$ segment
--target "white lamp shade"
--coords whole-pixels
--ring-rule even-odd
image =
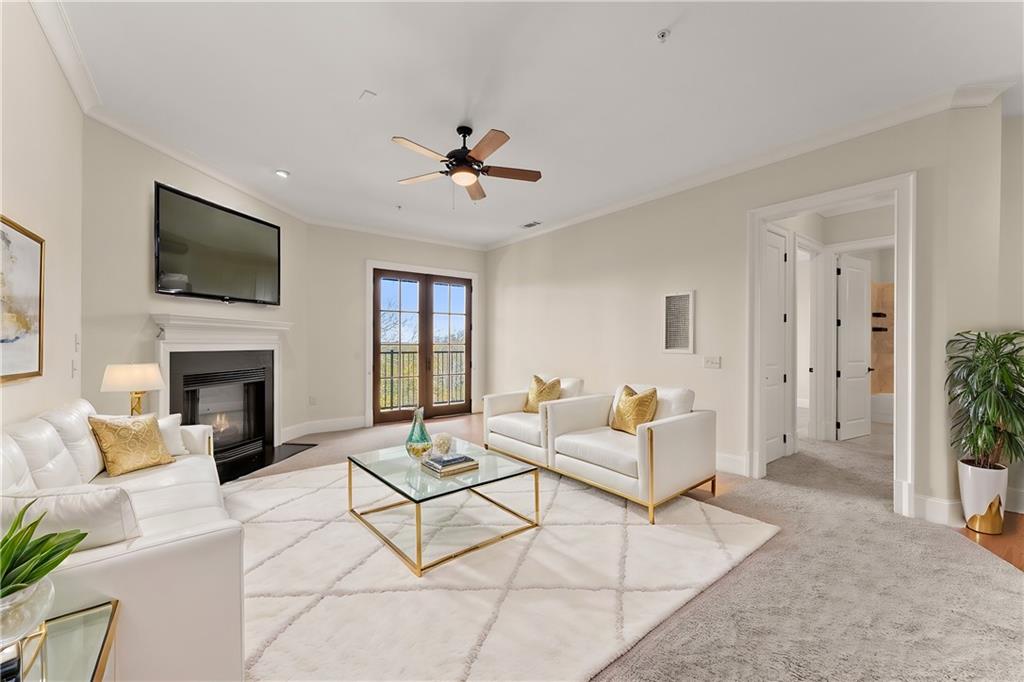
[[[162,390],[165,386],[158,363],[141,363],[139,364],[111,364],[106,367],[101,386],[101,392],[124,392]]]

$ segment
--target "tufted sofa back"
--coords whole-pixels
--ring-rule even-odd
[[[567,377],[560,377],[560,383],[561,387],[559,399],[563,399],[577,397],[582,394],[583,386],[583,380],[579,378]],[[555,378],[555,375],[536,374],[546,382]]]
[[[78,399],[61,408],[48,411],[40,415],[40,419],[49,423],[57,433],[76,464],[83,482],[89,482],[104,470],[103,459],[87,418],[96,414],[94,407],[85,399]]]
[[[78,485],[89,482],[103,470],[102,458],[88,423],[88,416],[96,413],[89,401],[79,399],[62,408],[51,410],[36,418],[8,426],[0,444],[2,459],[2,490],[7,492]]]
[[[665,387],[643,384],[632,383],[628,385],[638,393],[640,393],[654,387],[657,391],[657,408],[653,420],[686,414],[692,411],[696,393],[691,389],[675,387]],[[611,423],[615,408],[626,385],[619,385],[616,390],[609,414],[609,424]]]

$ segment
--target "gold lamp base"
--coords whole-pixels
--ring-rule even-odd
[[[142,406],[142,400],[146,393],[145,391],[132,391],[130,394],[130,415],[133,416],[141,415],[143,411]]]

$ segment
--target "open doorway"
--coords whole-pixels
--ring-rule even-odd
[[[873,446],[884,445],[892,471],[894,510],[905,515],[913,515],[912,389],[910,355],[913,210],[913,174],[907,174],[751,211],[751,315],[750,388],[751,392],[750,467],[752,476],[764,476],[771,460],[798,452],[803,444],[824,441],[850,442],[871,438]],[[782,265],[775,259],[781,243],[785,242]],[[781,389],[773,379],[776,372],[781,376]]]

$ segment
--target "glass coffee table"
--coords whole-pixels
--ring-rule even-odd
[[[539,489],[539,471],[537,467],[484,449],[467,441],[453,438],[450,453],[465,454],[478,461],[480,467],[469,472],[439,477],[423,469],[420,461],[409,456],[403,445],[348,456],[348,511],[385,544],[416,576],[459,557],[539,526],[540,522]],[[425,563],[423,559],[421,504],[463,491],[468,491],[522,521],[523,525]],[[409,556],[365,517],[370,515],[410,504],[414,505],[415,533],[415,556]],[[478,490],[480,486],[528,474],[534,476],[534,514],[531,518],[516,511]],[[355,510],[353,503],[353,465],[383,484],[402,497],[400,501],[364,510]]]

